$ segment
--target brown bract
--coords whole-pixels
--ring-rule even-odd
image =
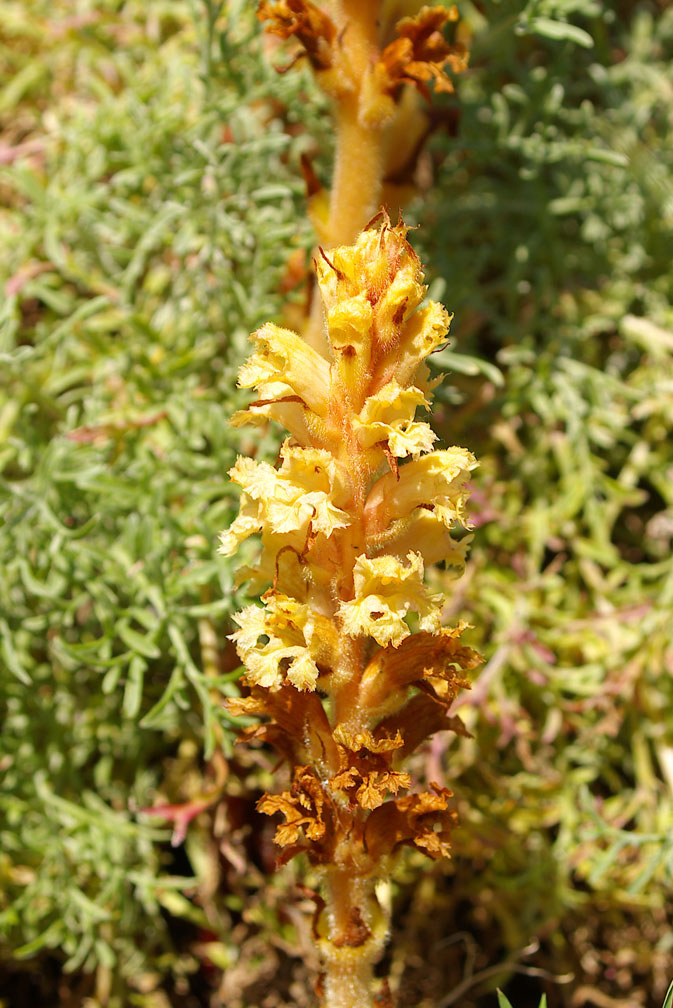
[[[459,672],[463,668],[475,666],[480,660],[476,652],[459,644],[460,629],[445,631],[443,635],[418,634],[399,648],[382,648],[369,665],[363,681],[364,695],[382,707],[381,688],[391,696],[410,686],[421,688],[391,716],[380,721],[373,731],[366,728],[351,729],[342,724],[331,729],[318,694],[302,694],[289,685],[274,693],[253,687],[252,696],[227,702],[232,714],[267,715],[271,722],[245,730],[242,737],[270,742],[292,766],[302,759],[322,768],[318,774],[309,765],[295,766],[292,789],[279,796],[264,795],[257,808],[269,816],[281,811],[287,821],[276,830],[275,842],[286,849],[280,859],[284,862],[298,853],[307,853],[314,864],[325,863],[327,845],[333,850],[349,836],[352,840],[363,826],[367,854],[376,858],[407,842],[433,858],[449,855],[448,838],[457,816],[448,806],[449,791],[433,785],[433,792],[388,801],[388,797],[411,786],[411,777],[393,764],[403,759],[434,732],[446,729],[469,735],[458,717],[449,715],[446,710],[461,687],[468,685]],[[363,811],[372,813],[356,827]]]
[[[265,716],[271,719],[269,723],[245,729],[240,740],[260,739],[274,746],[291,765],[309,760],[322,761],[333,768],[338,762],[337,748],[331,734],[327,717],[319,696],[315,693],[301,693],[291,685],[287,685],[274,692],[252,686],[250,696],[227,699],[226,706],[232,716]]]
[[[346,947],[357,948],[364,944],[371,936],[371,931],[364,921],[359,907],[355,906],[351,910],[345,931],[340,938],[334,939],[334,944],[337,948],[342,947]]]
[[[333,57],[332,44],[336,35],[336,28],[328,16],[309,0],[280,0],[273,2],[262,0],[257,9],[257,16],[260,21],[267,21],[266,30],[285,39],[296,36],[303,46],[311,64],[317,70],[326,70],[332,65]]]
[[[386,81],[385,89],[391,94],[400,83],[406,82],[415,85],[427,99],[431,98],[426,83],[434,80],[434,89],[439,92],[452,93],[455,89],[452,81],[445,71],[447,64],[455,75],[467,69],[468,55],[466,48],[461,44],[450,45],[441,31],[445,25],[458,19],[458,12],[455,6],[449,8],[425,6],[415,17],[404,18],[397,23],[398,38],[388,45],[381,54],[380,62]]]
[[[380,723],[379,729],[391,732],[404,730],[404,744],[396,753],[398,760],[403,761],[420,745],[436,732],[450,730],[464,737],[471,737],[459,716],[448,714],[445,705],[437,702],[436,698],[424,693],[419,693],[412,697],[403,708]]]
[[[390,853],[400,844],[411,844],[433,859],[450,856],[449,845],[450,834],[457,822],[457,814],[447,806],[453,792],[436,784],[430,784],[432,791],[411,795],[386,803],[371,813],[368,819],[364,838],[369,855],[376,860]]]
[[[481,656],[473,649],[462,644],[460,638],[463,627],[444,628],[438,633],[419,632],[409,637],[398,647],[386,647],[377,652],[365,670],[360,688],[360,702],[367,708],[380,709],[400,691],[413,684],[423,688],[430,683],[446,704],[450,704],[462,688],[469,688],[469,683],[460,671],[474,669],[482,662]]]
[[[478,663],[480,657],[471,649],[460,645],[460,629],[444,631],[443,635],[417,634],[399,648],[382,648],[371,662],[363,679],[363,693],[382,707],[381,688],[392,696],[411,685],[420,689],[392,715],[379,721],[373,731],[366,728],[351,729],[342,724],[331,728],[317,693],[302,694],[289,685],[273,692],[253,686],[251,696],[227,701],[230,714],[264,716],[271,720],[242,732],[245,740],[257,739],[272,744],[294,769],[292,789],[278,796],[264,795],[257,808],[270,816],[280,811],[287,821],[276,829],[275,842],[285,849],[280,860],[285,861],[300,853],[307,853],[314,864],[324,864],[330,852],[363,829],[367,854],[376,858],[407,842],[433,858],[448,856],[448,837],[456,815],[448,806],[449,791],[433,785],[433,792],[392,800],[388,798],[411,786],[411,777],[394,766],[437,730],[448,730],[468,735],[459,718],[446,712],[461,686],[468,685],[459,672]],[[363,811],[372,813],[357,826]],[[301,760],[313,765],[295,766]]]

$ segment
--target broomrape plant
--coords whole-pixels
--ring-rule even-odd
[[[407,228],[380,214],[351,246],[338,247],[315,262],[330,353],[324,358],[292,332],[269,323],[254,334],[255,352],[240,371],[239,385],[257,390],[258,400],[233,418],[234,424],[278,422],[290,433],[280,451],[280,467],[240,457],[229,473],[242,490],[239,515],[221,537],[220,551],[229,557],[248,536],[260,534],[262,551],[254,568],[241,571],[262,594],[261,605],[252,604],[234,617],[239,629],[233,635],[245,672],[249,695],[229,702],[233,713],[264,718],[264,723],[244,729],[243,738],[269,741],[291,765],[291,789],[261,798],[260,811],[285,818],[274,835],[284,862],[303,852],[322,880],[313,929],[325,969],[319,985],[326,1008],[374,1005],[373,968],[383,950],[388,926],[387,912],[376,897],[375,884],[389,875],[396,851],[408,843],[434,859],[449,855],[449,837],[456,820],[449,789],[432,782],[428,792],[399,795],[413,786],[403,762],[429,735],[444,729],[465,732],[450,706],[480,656],[460,642],[464,626],[442,627],[443,598],[424,583],[425,566],[442,562],[457,575],[463,571],[469,535],[456,540],[451,529],[466,522],[465,509],[475,457],[465,448],[431,450],[436,437],[429,424],[415,419],[417,408],[430,406],[433,382],[425,358],[445,341],[451,319],[442,305],[425,299],[420,262],[406,238]]]

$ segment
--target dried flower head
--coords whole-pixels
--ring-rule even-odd
[[[391,89],[403,81],[413,84],[425,95],[430,97],[425,83],[433,80],[435,91],[453,93],[454,85],[444,68],[448,65],[453,74],[463,73],[467,67],[468,54],[464,45],[460,43],[453,45],[449,44],[443,34],[442,29],[449,23],[458,21],[458,8],[454,5],[449,8],[424,6],[415,16],[401,19],[396,26],[398,38],[385,48],[381,57]]]
[[[363,82],[360,115],[362,119],[372,124],[390,119],[395,113],[397,96],[403,84],[413,85],[429,102],[431,96],[429,85],[431,81],[436,92],[454,93],[454,83],[447,69],[455,76],[467,70],[469,54],[463,42],[449,43],[443,32],[446,25],[458,21],[458,11],[455,5],[449,8],[424,6],[415,16],[401,18],[395,26],[396,38],[383,48]]]
[[[333,22],[321,9],[309,0],[277,0],[273,2],[262,0],[257,9],[257,16],[260,21],[267,21],[266,30],[285,39],[295,36],[301,43],[314,69],[323,71],[332,65],[332,45],[336,32]]]

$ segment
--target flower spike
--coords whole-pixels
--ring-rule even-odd
[[[245,737],[270,742],[291,765],[292,785],[281,794],[262,797],[259,810],[284,816],[275,836],[283,861],[303,852],[322,877],[325,901],[316,912],[316,935],[326,969],[325,1008],[346,1008],[337,974],[346,969],[359,978],[357,1003],[372,1007],[372,968],[384,945],[386,916],[375,898],[374,881],[385,875],[395,850],[406,843],[434,858],[447,856],[456,817],[447,788],[433,784],[428,792],[405,794],[413,783],[400,762],[436,730],[466,731],[448,709],[480,656],[460,641],[464,627],[442,627],[444,596],[429,589],[424,580],[426,565],[443,560],[456,575],[462,571],[468,537],[453,538],[465,525],[470,473],[478,463],[466,448],[433,449],[435,433],[415,414],[433,401],[425,359],[446,337],[450,319],[440,304],[422,304],[426,293],[419,261],[408,241],[405,224],[392,225],[384,213],[350,246],[337,247],[315,261],[330,352],[327,360],[290,332],[267,323],[254,337],[256,351],[240,372],[240,385],[257,390],[259,397],[235,422],[285,421],[289,436],[282,446],[278,466],[239,457],[229,475],[241,488],[240,514],[222,536],[221,551],[230,554],[248,536],[260,536],[261,550],[255,573],[257,583],[269,576],[261,601],[238,613],[233,636],[252,694],[230,704],[231,711],[267,718],[259,727],[245,730]]]

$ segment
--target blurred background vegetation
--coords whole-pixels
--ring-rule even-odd
[[[226,424],[242,400],[234,381],[251,330],[302,297],[311,241],[299,161],[307,153],[326,180],[331,160],[330,119],[306,69],[276,74],[248,0],[96,0],[3,0],[0,38],[0,1006],[310,1008],[313,955],[294,868],[273,871],[272,824],[253,810],[258,795],[271,785],[272,755],[238,748],[220,700],[236,691],[237,661],[226,640],[230,614],[245,601],[227,562],[215,556],[216,534],[230,522],[235,498],[225,475],[238,452],[275,457],[279,431],[240,433]],[[414,778],[442,780],[456,791],[462,825],[448,866],[408,857],[394,885],[395,931],[387,965],[401,1004],[423,1008],[495,1006],[498,984],[516,1008],[529,1008],[545,992],[550,1008],[660,1008],[673,968],[673,189],[673,9],[667,3],[587,0],[463,0],[459,10],[472,31],[471,69],[459,82],[419,167],[419,194],[409,215],[433,294],[455,312],[451,347],[434,358],[447,377],[434,416],[444,442],[467,446],[481,460],[474,491],[475,536],[467,575],[453,588],[450,618],[467,617],[486,660],[461,711],[474,738],[436,738],[415,760]],[[163,818],[141,811],[160,804],[185,805]]]

